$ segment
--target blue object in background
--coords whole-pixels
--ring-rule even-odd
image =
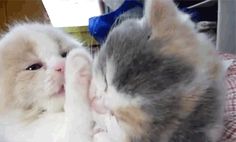
[[[90,33],[99,43],[103,43],[105,40],[111,28],[116,21],[119,16],[128,11],[135,8],[140,7],[138,8],[143,8],[143,4],[135,0],[125,0],[120,7],[116,10],[110,13],[100,16],[95,17],[91,17],[89,20],[89,24],[88,29]]]
[[[120,7],[116,10],[110,13],[103,15],[95,17],[90,17],[89,22],[88,29],[91,35],[101,44],[105,41],[108,34],[114,24],[121,15],[127,12],[127,13],[132,11],[133,9],[138,8],[143,9],[143,3],[140,2],[136,0],[125,0]],[[188,1],[178,0],[174,0],[178,6],[179,9],[189,14],[190,14],[192,20],[196,22],[203,21],[217,21],[217,4],[214,5],[216,6],[211,6],[210,8],[206,7],[200,8],[196,8],[188,9],[189,6],[205,0],[195,1]]]

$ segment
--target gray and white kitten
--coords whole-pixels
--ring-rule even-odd
[[[90,94],[93,108],[100,113],[104,113],[109,112],[115,116],[121,128],[125,134],[124,141],[129,142],[216,142],[221,135],[222,127],[224,88],[223,73],[221,63],[216,53],[213,49],[213,44],[203,35],[198,33],[194,28],[194,24],[190,21],[188,17],[178,10],[172,0],[147,0],[145,6],[145,13],[143,19],[130,19],[125,21],[113,29],[109,34],[99,54],[95,59],[93,71],[92,88],[97,91]]]

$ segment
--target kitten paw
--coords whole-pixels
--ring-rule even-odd
[[[71,51],[67,57],[66,62],[66,69],[65,74],[67,79],[65,80],[69,83],[73,83],[71,84],[78,85],[87,86],[90,81],[91,77],[91,69],[92,59],[88,52],[84,49],[75,49]]]
[[[93,137],[93,142],[113,142],[113,141],[110,137],[107,132],[103,131],[96,133]]]
[[[65,78],[65,96],[66,98],[64,107],[66,111],[72,111],[70,112],[77,111],[81,111],[83,110],[78,110],[78,107],[80,107],[84,106],[84,109],[89,107],[88,106],[88,96],[91,77],[91,69],[92,59],[89,54],[85,49],[78,48],[71,51],[68,55],[66,59]]]

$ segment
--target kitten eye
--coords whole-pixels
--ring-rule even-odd
[[[68,52],[63,52],[62,54],[61,52],[61,57],[65,58],[67,56]]]
[[[149,33],[147,37],[147,39],[148,41],[151,37],[152,33]]]
[[[106,86],[104,90],[106,93],[108,88],[107,78],[105,76],[105,80]]]
[[[41,68],[42,66],[42,64],[40,63],[35,63],[37,64],[33,64],[27,67],[26,70],[32,71],[33,70],[37,70]]]

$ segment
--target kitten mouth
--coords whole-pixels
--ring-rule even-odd
[[[54,96],[65,96],[65,89],[63,84],[58,91],[58,92],[53,95]]]

